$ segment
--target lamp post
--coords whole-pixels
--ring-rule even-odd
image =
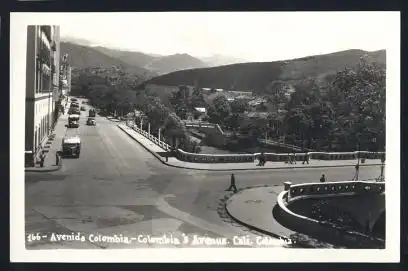
[[[160,139],[161,135],[161,128],[159,128],[158,131],[158,140],[160,145],[160,143],[161,137]]]
[[[384,176],[385,159],[385,154],[383,154],[381,158],[381,171],[380,176],[378,181],[385,181]]]
[[[356,181],[358,181],[359,175],[360,158],[360,144],[358,141],[357,146],[357,159],[358,159],[357,163],[355,167],[356,171],[354,179]]]
[[[148,134],[150,138],[150,121],[148,124]]]

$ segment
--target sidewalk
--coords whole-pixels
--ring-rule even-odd
[[[289,238],[291,235],[297,233],[284,227],[275,220],[272,211],[277,201],[277,197],[283,190],[283,186],[276,186],[272,187],[263,187],[247,188],[233,195],[227,202],[225,207],[228,213],[235,221],[248,227],[266,234],[271,235],[277,238]]]
[[[358,160],[310,160],[308,164],[302,164],[301,160],[294,164],[290,164],[283,162],[267,162],[263,167],[257,166],[258,162],[257,160],[253,162],[243,163],[213,163],[209,164],[205,163],[194,163],[181,161],[174,157],[169,157],[167,162],[164,156],[159,155],[167,151],[165,150],[131,128],[123,124],[117,124],[117,126],[145,148],[162,162],[167,165],[179,168],[201,170],[223,171],[232,170],[259,170],[282,169],[309,168],[345,167],[354,167]],[[365,163],[359,165],[362,166],[381,165],[380,160],[366,159]]]
[[[65,125],[66,125],[68,117],[68,113],[62,115],[58,118],[57,123],[54,130],[54,140],[48,139],[44,149],[46,156],[44,163],[44,167],[41,168],[38,163],[35,167],[26,167],[24,172],[47,172],[56,171],[60,169],[61,165],[61,159],[60,161],[60,165],[56,165],[56,151],[60,151],[63,137],[64,137],[66,129]]]
[[[274,207],[276,204],[279,193],[283,191],[284,186],[277,186],[271,187],[265,186],[263,187],[255,187],[242,189],[237,193],[232,195],[227,201],[225,205],[225,208],[230,217],[237,222],[249,228],[280,239],[290,239],[295,242],[293,247],[316,248],[333,248],[333,245],[319,240],[304,234],[293,231],[281,225],[275,218],[273,212]]]

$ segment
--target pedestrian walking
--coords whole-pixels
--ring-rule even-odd
[[[294,164],[296,164],[296,153],[293,149],[292,155],[292,159]]]
[[[324,183],[326,180],[325,176],[323,173],[320,179],[320,182]]]
[[[259,162],[257,166],[264,166],[266,162],[266,159],[264,153],[262,152],[259,157]]]
[[[60,162],[60,156],[59,152],[56,152],[56,165],[58,166]]]
[[[234,189],[234,193],[236,193],[238,190],[235,183],[235,175],[233,174],[231,174],[230,186],[229,187],[226,191],[232,191],[230,190]]]
[[[306,150],[305,152],[304,159],[302,164],[305,164],[305,161],[308,165],[309,163],[308,151]]]
[[[46,156],[45,157],[45,153],[43,150],[40,155],[40,167],[44,167],[44,163]]]
[[[355,167],[355,171],[356,169],[355,175],[353,179],[357,181],[358,181],[359,175],[359,164],[356,164]]]

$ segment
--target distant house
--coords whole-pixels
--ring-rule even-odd
[[[204,117],[204,115],[205,117],[207,112],[206,108],[202,107],[196,107],[194,108],[195,110],[192,117],[195,119],[200,119]]]
[[[247,97],[252,97],[253,95],[253,93],[249,91],[229,91],[228,93],[232,95],[237,98],[238,97],[244,96]]]
[[[201,88],[202,93],[207,95],[211,93],[211,88]]]
[[[219,92],[223,92],[224,90],[225,89],[217,88],[216,91]]]
[[[197,112],[204,113],[205,115],[206,111],[206,108],[202,107],[196,107],[194,108]]]
[[[261,108],[263,104],[266,104],[267,103],[266,99],[262,98],[257,98],[253,100],[248,102],[248,105],[251,110],[257,110]]]

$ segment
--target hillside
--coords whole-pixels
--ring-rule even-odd
[[[367,55],[373,60],[385,66],[386,54],[385,50],[372,52],[368,52],[361,50],[348,50],[330,54],[313,56],[303,58],[284,61],[251,63],[243,63],[216,67],[208,68],[193,69],[175,72],[150,79],[145,83],[150,84],[173,86],[184,85],[193,85],[197,82],[201,87],[229,89],[234,86],[236,90],[250,90],[262,93],[266,91],[269,85],[273,82],[278,80],[283,82],[288,81],[291,83],[310,78],[317,78],[321,80],[325,77],[333,74],[347,67],[352,67],[359,63],[361,57]]]
[[[145,66],[145,68],[158,73],[169,73],[181,70],[198,68],[207,67],[207,65],[202,61],[187,54],[176,54],[167,56],[160,57],[155,59]]]
[[[118,59],[130,65],[141,67],[144,67],[155,59],[156,57],[146,54],[139,52],[116,50],[99,46],[97,47],[93,47],[93,49],[97,50],[107,55]]]
[[[69,54],[68,60],[69,64],[75,69],[80,69],[96,67],[110,68],[114,66],[120,67],[130,74],[142,75],[147,78],[155,75],[155,74],[143,68],[141,68],[135,65],[131,65],[121,60],[107,55],[91,47],[84,46],[71,43],[67,42],[61,42],[61,54]]]

